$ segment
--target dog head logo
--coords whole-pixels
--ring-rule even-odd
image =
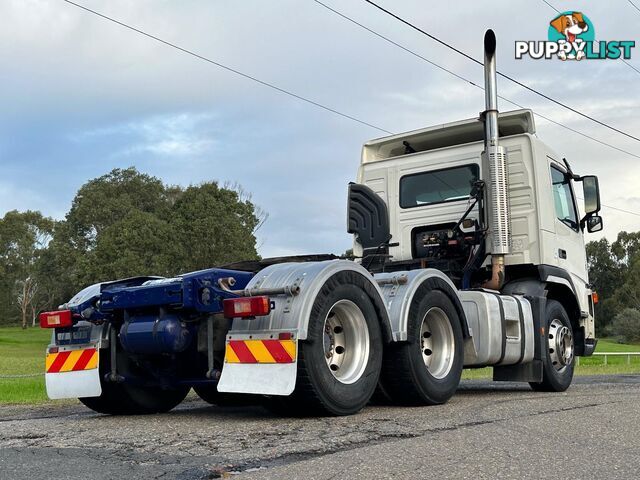
[[[583,14],[579,12],[571,12],[571,14],[561,15],[550,22],[550,25],[554,28],[561,34],[565,36],[566,41],[571,43],[575,41],[578,36],[588,31],[590,26],[585,22]]]
[[[580,60],[585,57],[585,53],[581,47],[583,42],[588,42],[593,41],[595,37],[592,24],[588,18],[582,12],[568,11],[559,15],[550,22],[549,33],[549,40],[557,42],[562,44],[566,42],[567,46],[571,46],[572,48],[561,49],[558,55],[561,60],[571,59]]]

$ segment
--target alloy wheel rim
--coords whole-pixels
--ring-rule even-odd
[[[452,327],[448,316],[443,310],[437,307],[432,307],[426,313],[423,319],[420,331],[420,344],[421,352],[425,366],[431,375],[437,379],[441,379],[447,376],[451,370],[454,361],[455,341]]]
[[[352,384],[360,379],[366,368],[369,355],[369,332],[364,315],[358,306],[349,300],[340,300],[331,307],[324,321],[323,336],[323,347],[326,364],[333,377],[345,384]]]
[[[561,372],[573,362],[574,352],[573,336],[571,330],[558,319],[553,319],[549,326],[548,337],[548,346],[551,363],[557,372]]]

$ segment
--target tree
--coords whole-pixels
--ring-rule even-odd
[[[633,232],[629,233],[625,231],[618,232],[618,235],[616,241],[612,243],[611,248],[612,253],[623,268],[631,265],[640,252],[640,232]]]
[[[150,213],[133,210],[121,220],[104,229],[98,239],[95,250],[92,254],[92,261],[86,273],[86,284],[92,283],[96,281],[104,281],[135,276],[151,275],[170,276],[178,273],[175,263],[175,254],[179,251],[179,247],[175,242],[175,238],[169,224]]]
[[[188,187],[178,199],[171,211],[171,223],[177,240],[181,246],[179,261],[179,269],[185,271],[201,269],[241,260],[249,260],[258,258],[254,233],[261,223],[261,219],[256,216],[256,208],[247,197],[241,199],[242,191],[219,187],[214,181]]]
[[[169,192],[160,179],[138,172],[135,168],[131,167],[126,169],[115,169],[105,175],[89,181],[80,188],[74,199],[70,210],[66,216],[66,221],[70,238],[74,245],[81,250],[90,250],[95,247],[99,236],[105,229],[121,220],[131,211],[140,211],[149,213],[162,218],[166,218],[170,205],[167,199]]]
[[[30,313],[33,322],[37,308],[35,302],[38,289],[38,286],[34,278],[28,277],[24,280],[20,280],[16,281],[17,291],[15,298],[21,314],[21,325],[23,329],[26,329],[28,324],[27,319],[28,314]]]
[[[619,260],[613,253],[610,244],[605,237],[597,241],[591,241],[586,245],[587,261],[589,272],[589,280],[598,294],[601,300],[595,307],[596,328],[600,329],[605,328],[611,321],[619,309],[618,300],[615,296],[617,288],[623,283],[624,271]]]
[[[250,196],[239,187],[221,188],[214,181],[186,188],[164,185],[160,179],[139,172],[134,168],[118,169],[86,183],[80,188],[64,221],[56,225],[53,241],[40,262],[40,268],[47,273],[46,278],[56,278],[58,286],[56,298],[62,303],[76,291],[89,284],[135,275],[173,275],[191,270],[207,268],[232,261],[257,258],[254,233],[266,216],[250,202]]]
[[[113,170],[107,174],[87,182],[79,189],[64,220],[56,222],[36,212],[8,212],[0,221],[0,319],[13,321],[20,318],[23,325],[27,325],[28,316],[45,307],[52,308],[67,301],[76,292],[90,284],[132,276],[147,275],[171,276],[187,271],[208,268],[230,262],[257,258],[255,232],[266,219],[267,215],[253,204],[249,195],[238,185],[220,187],[215,181],[185,188],[165,185],[158,178],[138,172],[135,168]]]
[[[34,312],[40,308],[40,301],[45,297],[37,292],[47,293],[37,286],[39,273],[38,264],[41,257],[48,247],[52,237],[55,223],[51,218],[44,217],[41,213],[32,211],[20,212],[14,210],[7,213],[0,221],[0,270],[2,274],[0,281],[0,315],[3,320],[12,320],[19,316],[24,329],[27,325],[27,312]]]

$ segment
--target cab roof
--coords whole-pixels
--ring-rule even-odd
[[[407,154],[404,142],[408,142],[411,147],[415,152],[419,152],[480,141],[484,140],[484,125],[480,118],[473,118],[434,126],[375,139],[364,144],[362,154],[362,163],[369,163]],[[535,127],[533,113],[530,109],[523,109],[499,113],[499,136],[503,137],[525,133],[535,134]]]

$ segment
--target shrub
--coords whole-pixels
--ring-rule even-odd
[[[640,342],[640,310],[633,308],[626,308],[615,316],[610,328],[612,333],[617,336],[619,341],[623,343],[633,343]]]

